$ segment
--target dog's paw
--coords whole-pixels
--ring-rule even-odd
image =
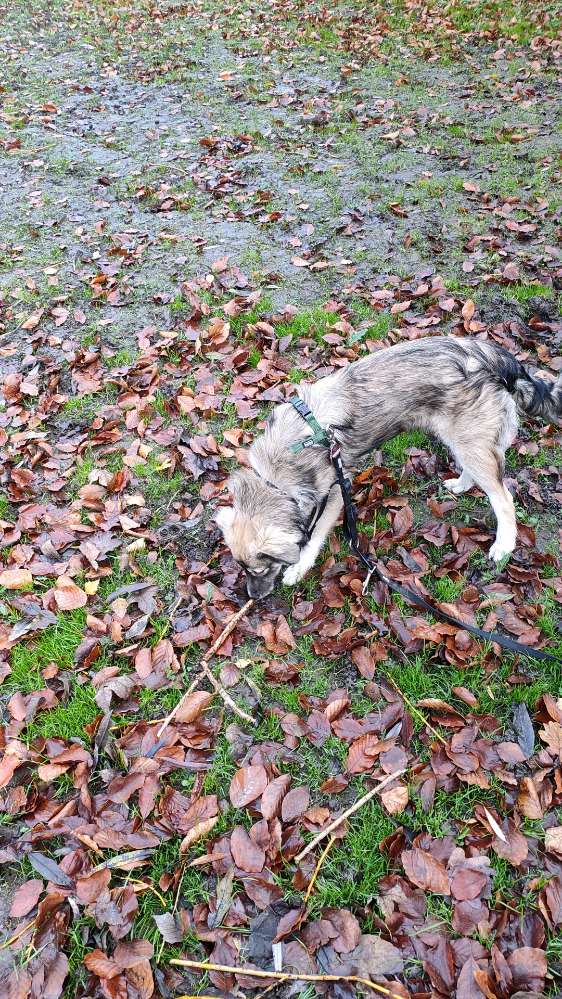
[[[514,546],[510,546],[504,542],[496,540],[492,545],[489,551],[489,558],[498,563],[509,557],[513,550]]]
[[[465,486],[461,476],[458,478],[453,478],[444,480],[443,485],[445,488],[454,494],[459,495],[465,491]]]
[[[293,585],[300,581],[304,576],[307,570],[306,566],[301,565],[301,563],[295,563],[286,569],[283,575],[282,580],[285,585]]]

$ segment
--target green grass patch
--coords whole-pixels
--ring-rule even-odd
[[[50,663],[55,663],[60,669],[71,669],[74,663],[74,653],[82,639],[86,615],[81,609],[56,616],[58,622],[40,633],[36,642],[30,645],[19,643],[13,648],[11,655],[11,672],[4,683],[3,688],[11,692],[18,690],[25,694],[43,688],[45,684],[40,671]]]
[[[79,739],[85,739],[85,726],[91,724],[100,711],[95,701],[95,692],[91,684],[79,685],[73,682],[71,695],[66,701],[47,711],[40,713],[29,727],[28,731],[29,737],[42,736],[46,738]]]
[[[311,308],[298,313],[289,321],[276,325],[276,335],[280,338],[291,336],[294,341],[304,338],[314,338],[321,346],[324,342],[324,336],[338,320],[337,314],[325,310],[321,308]]]

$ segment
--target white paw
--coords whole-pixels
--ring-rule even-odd
[[[510,545],[508,542],[500,541],[496,540],[492,545],[489,551],[489,558],[498,563],[511,554],[514,550],[515,544]]]
[[[444,487],[454,494],[460,494],[465,491],[465,487],[461,476],[458,478],[454,478],[448,479],[443,482]]]
[[[303,565],[299,562],[297,562],[286,569],[283,575],[282,580],[285,585],[293,585],[300,581],[304,576],[309,566]]]

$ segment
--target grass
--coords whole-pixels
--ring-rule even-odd
[[[95,702],[95,690],[89,683],[82,685],[72,682],[71,689],[71,695],[64,702],[48,711],[39,714],[36,719],[28,728],[28,737],[41,736],[48,738],[58,738],[72,740],[83,740],[85,736],[85,726],[91,724],[100,713],[100,709]]]
[[[11,672],[4,684],[4,689],[11,691],[18,690],[25,694],[43,688],[45,684],[40,671],[52,662],[61,669],[71,669],[74,664],[74,653],[83,638],[86,615],[82,609],[57,615],[57,622],[40,633],[38,639],[31,645],[19,643],[13,648],[11,655]]]
[[[276,325],[276,334],[280,339],[288,335],[294,340],[310,337],[320,344],[324,343],[323,338],[337,320],[337,315],[320,308],[304,309],[298,313],[289,321]]]
[[[364,906],[372,907],[378,893],[379,880],[388,872],[388,860],[379,848],[381,841],[395,830],[399,823],[384,813],[382,806],[376,801],[371,800],[358,812],[350,823],[346,837],[331,850],[320,871],[310,909],[310,918],[317,918],[324,907],[349,908],[353,911]]]

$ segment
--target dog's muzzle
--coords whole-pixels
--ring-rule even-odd
[[[246,571],[246,587],[248,596],[256,600],[262,599],[268,596],[274,589],[280,570],[276,570],[263,576],[256,576]]]

